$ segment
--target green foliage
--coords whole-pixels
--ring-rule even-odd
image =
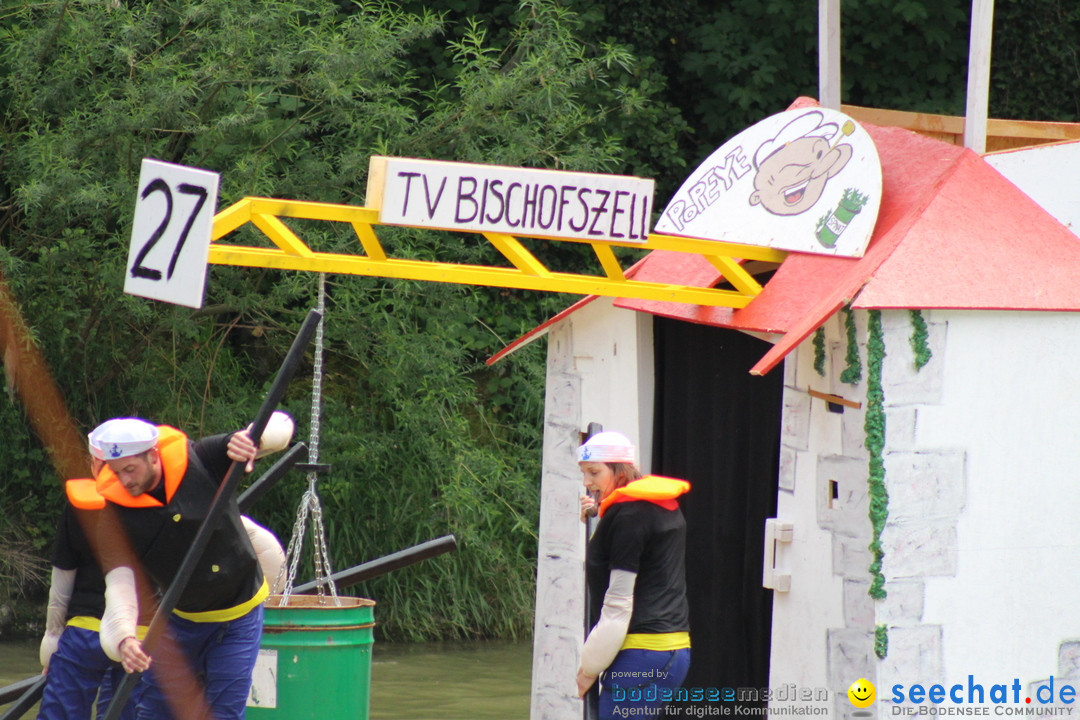
[[[914,354],[914,365],[916,370],[920,370],[932,359],[932,352],[928,344],[929,335],[927,323],[920,310],[909,310],[912,326],[912,333],[909,341]]]
[[[960,0],[859,0],[842,5],[842,25],[843,101],[848,103],[865,106],[963,115],[971,3]]]
[[[481,22],[457,24],[447,37],[440,17],[421,7],[409,13],[391,4],[225,0],[130,3],[69,0],[17,4],[0,16],[0,134],[0,265],[81,429],[115,415],[139,415],[180,427],[195,436],[248,423],[307,310],[314,305],[315,279],[293,272],[212,267],[205,308],[198,312],[124,295],[122,286],[139,163],[147,157],[220,171],[222,207],[248,194],[362,204],[369,156],[390,154],[596,171],[621,169],[623,146],[603,126],[606,118],[637,113],[641,100],[607,82],[634,66],[626,50],[577,42],[575,17],[555,2],[529,0],[509,14],[507,26],[489,34]],[[335,468],[322,484],[333,563],[339,570],[446,533],[458,536],[460,551],[361,587],[380,601],[380,633],[395,638],[522,636],[531,629],[542,417],[543,359],[538,345],[491,369],[483,360],[566,304],[567,298],[492,289],[345,277],[330,279],[321,457]],[[58,484],[14,404],[0,418],[11,431],[0,456],[13,471],[4,480],[11,522],[47,533],[58,501]],[[473,238],[402,230],[379,236],[405,256],[479,263],[495,251]],[[266,497],[252,513],[287,541],[302,488],[292,479]],[[355,252],[356,239],[346,229],[296,224],[306,241],[320,250]],[[290,387],[283,404],[306,428],[310,366]],[[439,55],[438,72],[414,59],[420,46]],[[571,247],[557,261],[580,264],[581,248]],[[246,228],[238,240],[265,243]]]
[[[1076,41],[1080,34],[1080,5],[1060,0],[1045,0],[1041,2],[1025,2],[1018,0],[999,0],[995,6],[990,101],[990,113],[992,117],[1032,120],[1077,122],[1080,118],[1080,44]]]
[[[886,659],[888,652],[888,626],[885,624],[879,624],[875,626],[875,635],[874,644],[875,654],[879,660]]]
[[[818,327],[815,331],[813,338],[814,358],[814,368],[819,376],[824,377],[825,375],[826,354],[825,349],[825,332],[824,327]]]
[[[686,46],[678,64],[681,94],[696,96],[695,111],[689,118],[691,125],[697,128],[701,144],[696,153],[702,157],[740,130],[784,109],[797,97],[803,95],[816,96],[816,3],[756,2],[752,0],[737,0],[715,9],[705,2],[698,2],[685,34]]]
[[[701,159],[739,131],[786,108],[799,96],[818,97],[818,67],[817,4],[808,2],[737,0],[719,5],[701,0],[682,4],[675,25],[661,25],[654,35],[670,40],[665,68],[671,99],[695,133],[695,141],[683,138],[688,160]],[[925,0],[855,0],[843,3],[841,21],[843,103],[908,110],[957,113],[963,110],[969,4],[958,0],[931,2]],[[651,3],[619,3],[647,8]]]
[[[869,568],[871,582],[868,595],[877,600],[884,599],[887,595],[883,570],[884,551],[881,538],[887,522],[889,497],[885,480],[884,452],[886,433],[886,419],[882,378],[883,364],[886,353],[880,310],[869,310],[868,315],[867,365],[867,402],[864,426],[866,435],[865,444],[869,457],[868,477],[869,515],[873,533],[872,540],[868,547],[873,559]]]
[[[848,306],[843,308],[846,344],[845,359],[845,367],[840,376],[841,381],[848,384],[856,384],[862,379],[862,369],[857,339],[857,335],[854,316],[854,312]]]
[[[738,131],[785,108],[800,95],[817,96],[817,4],[788,0],[709,2],[652,0],[469,0],[381,2],[370,0],[164,0],[157,2],[45,0],[7,2],[0,14],[0,267],[82,430],[112,415],[139,414],[201,434],[246,424],[313,300],[315,279],[293,272],[212,267],[206,309],[195,312],[124,295],[122,286],[139,160],[148,157],[220,171],[222,208],[248,194],[363,204],[369,156],[387,154],[631,174],[656,178],[658,211],[697,162]],[[523,634],[530,622],[542,405],[543,349],[528,347],[492,368],[483,363],[494,351],[572,301],[562,296],[348,277],[330,281],[323,457],[335,470],[323,481],[335,568],[343,568],[452,531],[462,543],[458,552],[371,582],[360,590],[379,599],[380,633],[395,638]],[[960,0],[853,0],[842,7],[844,103],[958,115],[963,110],[970,3]],[[998,0],[995,15],[991,115],[1026,119],[1077,120],[1079,10],[1062,1]],[[45,555],[59,486],[18,405],[0,402],[5,482],[0,492],[12,538]],[[459,262],[491,262],[494,250],[462,236],[389,229],[379,237],[403,255]],[[303,483],[293,477],[263,500],[254,514],[287,539]],[[556,271],[596,263],[578,244],[537,241],[538,254]],[[350,231],[296,222],[296,229],[319,250],[356,252]],[[305,428],[309,390],[301,372],[283,403]],[[236,239],[252,245],[266,240],[244,228]]]

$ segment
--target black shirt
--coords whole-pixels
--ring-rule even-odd
[[[689,616],[685,585],[685,552],[686,522],[680,509],[668,510],[650,501],[638,500],[611,504],[601,519],[589,544],[587,575],[594,618],[598,618],[609,582],[611,569],[625,570],[637,573],[632,614],[628,633],[654,633],[689,632]]]
[[[52,549],[51,564],[58,569],[76,571],[72,595],[68,606],[66,620],[78,616],[101,618],[105,608],[104,594],[105,584],[102,572],[84,532],[80,518],[87,523],[87,528],[93,528],[97,520],[97,511],[77,510],[69,503],[65,503],[65,508],[60,520]]]

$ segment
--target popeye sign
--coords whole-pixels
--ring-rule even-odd
[[[656,226],[656,232],[778,248],[791,251],[861,257],[871,237],[881,200],[881,169],[875,146],[866,132],[854,120],[839,112],[823,108],[791,110],[770,117],[744,131],[715,151],[686,181],[667,206]]]

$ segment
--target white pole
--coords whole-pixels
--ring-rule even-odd
[[[964,146],[980,154],[985,153],[986,147],[987,121],[993,23],[993,0],[973,0],[969,55],[968,77],[964,134]]]
[[[819,0],[819,101],[822,107],[839,110],[841,105],[840,10],[840,0]]]

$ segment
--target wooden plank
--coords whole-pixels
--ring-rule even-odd
[[[964,146],[980,154],[986,151],[988,102],[992,37],[993,31],[993,0],[973,0],[972,18],[969,45],[969,56],[967,94],[964,135]]]
[[[888,109],[843,105],[840,110],[858,121],[874,125],[905,128],[923,135],[955,144],[962,144],[965,121],[963,117],[911,112]],[[1056,142],[1080,140],[1080,123],[1051,122],[989,118],[987,122],[986,151],[1009,149]]]
[[[841,77],[840,12],[840,0],[819,0],[818,37],[819,49],[819,89],[820,103],[824,107],[840,111],[842,98]]]
[[[838,404],[855,409],[861,409],[861,402],[850,400],[837,395],[818,391],[812,389],[808,389],[808,394],[812,397],[824,400],[827,402]]]
[[[365,200],[364,205],[377,211],[383,206],[383,190],[385,186],[386,176],[387,158],[383,156],[371,156],[369,160],[369,170],[367,180]]]
[[[959,135],[963,133],[964,119],[960,117],[930,114],[879,108],[873,108],[851,105],[841,105],[841,111],[858,121],[881,126],[901,127],[919,132],[933,132],[952,135]]]

